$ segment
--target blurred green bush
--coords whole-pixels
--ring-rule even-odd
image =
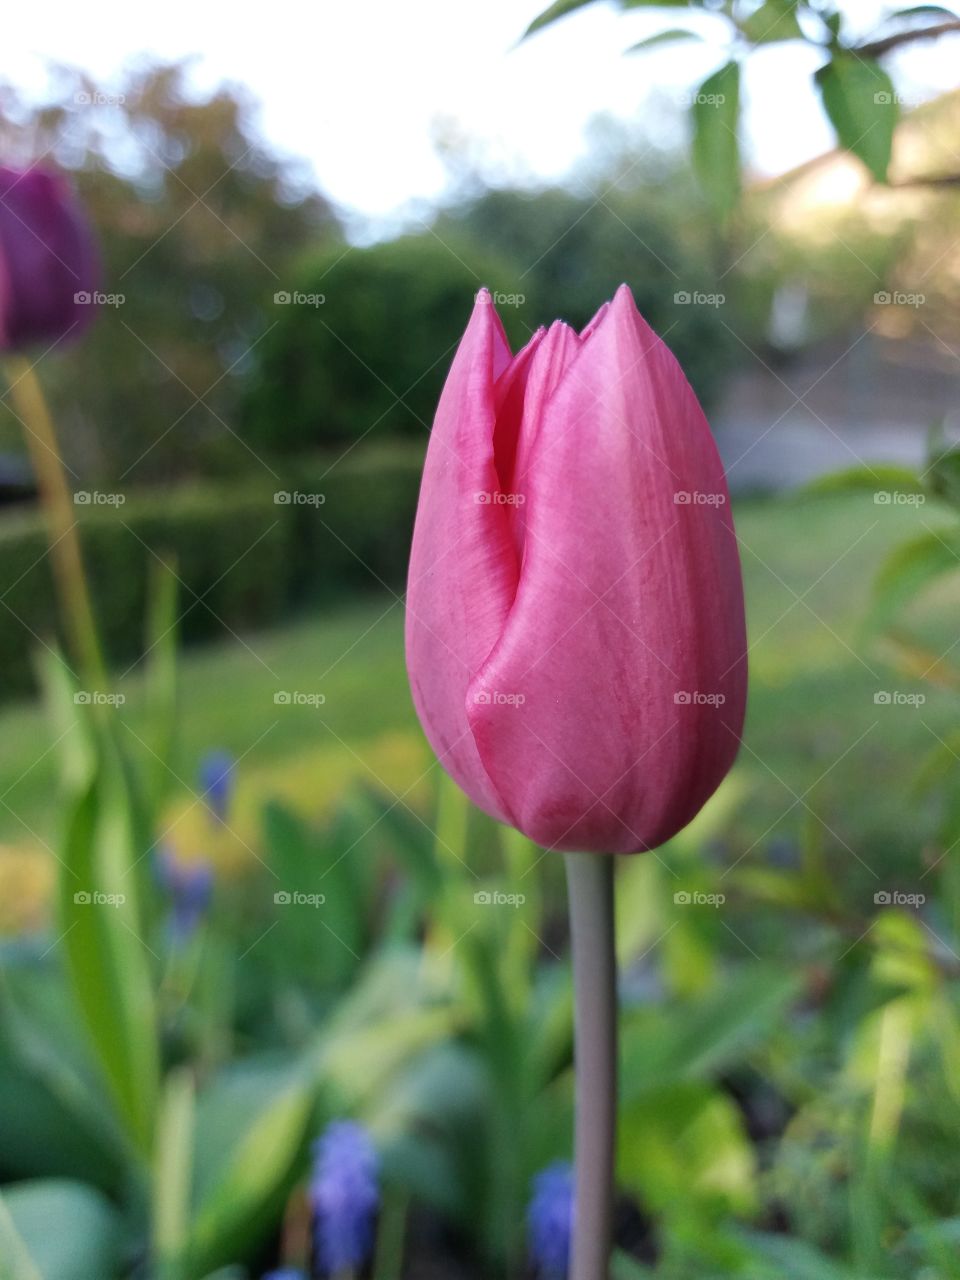
[[[653,199],[648,190],[609,190],[602,200],[558,189],[533,192],[491,191],[443,214],[429,231],[366,248],[333,248],[304,262],[293,290],[276,293],[276,321],[252,354],[254,366],[241,416],[243,439],[263,455],[299,451],[327,442],[375,436],[420,437],[428,432],[453,353],[480,285],[489,287],[515,351],[541,326],[562,318],[579,330],[624,280],[632,287],[641,311],[678,357],[705,405],[714,398],[731,363],[732,338],[715,305],[698,305],[690,299],[713,292],[717,271],[709,256],[710,234],[692,226],[690,213],[678,218],[676,203]]]
[[[277,320],[253,354],[257,367],[242,415],[244,437],[254,449],[268,454],[301,451],[332,440],[362,439],[366,434],[426,437],[453,353],[468,319],[476,292],[484,283],[493,288],[511,275],[511,268],[470,246],[444,244],[433,234],[423,234],[361,249],[336,248],[306,261],[293,290],[275,296],[289,300],[276,306]],[[512,340],[525,341],[524,331],[514,318]]]
[[[276,475],[231,484],[211,482],[134,495],[120,506],[78,502],[77,514],[104,641],[114,662],[133,662],[144,650],[143,624],[151,566],[162,559],[174,566],[181,585],[180,631],[186,641],[202,640],[225,631],[267,625],[307,600],[327,600],[363,588],[402,585],[422,465],[422,449],[409,444],[336,456],[288,459]],[[33,656],[57,632],[45,528],[39,512],[30,511],[0,520],[0,665],[4,671],[3,696],[8,698],[34,689]]]

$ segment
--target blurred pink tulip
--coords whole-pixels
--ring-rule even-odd
[[[723,468],[703,412],[674,357],[641,317],[624,285],[579,335],[561,322],[538,332],[514,358],[488,293],[481,291],[444,388],[429,444],[412,547],[407,599],[406,648],[414,702],[428,739],[446,770],[480,808],[546,848],[621,853],[655,848],[688,824],[721,782],[737,755],[746,698],[746,644],[741,572]]]

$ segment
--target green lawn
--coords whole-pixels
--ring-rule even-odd
[[[730,834],[735,856],[760,857],[773,835],[797,836],[807,824],[844,860],[886,863],[907,874],[935,832],[935,812],[912,799],[910,786],[922,758],[956,723],[956,695],[896,675],[875,646],[862,650],[858,633],[873,575],[887,550],[924,526],[950,522],[932,509],[876,506],[869,497],[835,497],[797,502],[750,501],[737,508],[747,590],[751,644],[751,693],[745,745],[737,768],[747,796]],[[271,631],[189,652],[182,661],[182,726],[171,782],[170,840],[197,851],[208,829],[190,791],[198,759],[210,747],[223,747],[241,759],[238,810],[234,823],[243,844],[255,840],[256,811],[265,794],[286,793],[307,810],[322,811],[353,776],[376,780],[394,792],[430,785],[416,782],[432,763],[413,716],[403,664],[401,603],[384,594]],[[20,704],[0,711],[0,841],[30,846],[53,840],[56,831],[55,752],[40,708]],[[922,616],[925,638],[942,651],[952,643],[960,615],[960,585],[950,582]],[[142,689],[135,673],[123,679],[125,724],[138,737],[146,735]],[[875,704],[879,690],[923,691],[924,706]],[[276,704],[276,690],[323,696],[322,706]]]

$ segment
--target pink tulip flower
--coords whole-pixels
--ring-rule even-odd
[[[674,357],[639,314],[624,285],[579,335],[561,321],[538,333],[513,357],[489,293],[481,290],[442,394],[429,444],[412,547],[407,599],[406,649],[413,699],[426,735],[444,767],[480,809],[552,850],[624,853],[655,848],[693,819],[730,769],[738,750],[746,698],[746,642],[741,570],[723,468],[701,407]]]

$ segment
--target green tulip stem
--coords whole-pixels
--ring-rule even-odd
[[[565,855],[568,886],[575,999],[575,1203],[570,1280],[608,1280],[612,1242],[617,1086],[617,1011],[614,900],[614,858],[606,855],[570,853]]]
[[[10,393],[16,413],[23,425],[47,525],[52,569],[59,596],[72,656],[89,688],[107,688],[107,678],[89,594],[76,522],[76,510],[51,416],[37,375],[26,357],[14,356],[9,359]]]

